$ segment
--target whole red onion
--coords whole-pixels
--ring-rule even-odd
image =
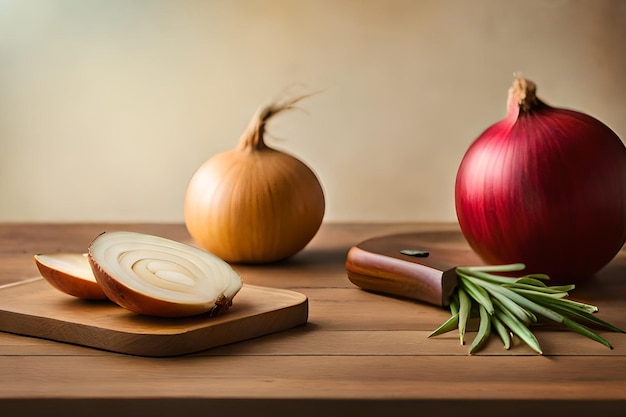
[[[602,122],[584,113],[549,106],[537,98],[535,83],[518,76],[509,91],[507,117],[483,132],[468,149],[458,170],[455,191],[457,217],[462,231],[470,246],[485,262],[493,264],[526,263],[527,272],[547,273],[556,282],[580,282],[591,277],[613,259],[626,241],[626,148],[618,136]]]

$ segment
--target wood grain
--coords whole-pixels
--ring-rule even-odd
[[[306,250],[285,262],[264,266],[234,265],[246,284],[294,290],[308,297],[309,313],[307,325],[183,356],[159,358],[133,356],[0,332],[0,407],[2,415],[92,416],[169,415],[182,412],[240,415],[304,416],[333,415],[421,415],[456,416],[464,414],[488,416],[581,415],[623,416],[626,403],[626,334],[602,333],[615,346],[612,351],[581,336],[551,327],[537,328],[536,333],[546,355],[539,357],[519,341],[507,352],[494,337],[479,355],[469,356],[454,332],[430,339],[426,336],[450,314],[445,309],[406,298],[385,296],[360,289],[349,280],[345,269],[346,253],[353,246],[369,238],[399,233],[420,233],[463,251],[467,250],[455,224],[325,224]],[[0,224],[0,282],[6,283],[29,279],[37,274],[31,255],[38,252],[76,251],[100,231],[115,228],[144,231],[191,243],[183,225],[74,225]],[[571,297],[600,306],[599,317],[626,328],[626,257],[623,251],[591,282],[574,289]]]

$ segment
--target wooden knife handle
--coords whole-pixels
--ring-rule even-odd
[[[349,250],[346,261],[347,275],[351,282],[363,289],[376,292],[414,299],[440,306],[444,305],[443,288],[443,272],[439,270],[423,265],[411,263],[369,252],[355,246]]]
[[[449,258],[455,258],[456,251],[442,251],[436,248],[429,250],[428,243],[423,241],[419,236],[407,234],[400,234],[369,239],[353,247],[348,251],[345,264],[348,277],[351,282],[363,289],[375,292],[413,299],[439,306],[447,306],[449,298],[457,284],[455,266]],[[418,258],[403,254],[401,250],[420,249],[429,251],[428,257]]]

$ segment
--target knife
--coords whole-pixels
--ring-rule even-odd
[[[416,300],[439,306],[448,306],[449,299],[457,285],[456,266],[460,264],[467,265],[479,265],[483,264],[471,250],[460,232],[450,232],[414,233],[399,234],[376,237],[364,241],[350,248],[346,256],[345,267],[349,280],[362,289],[378,293]]]

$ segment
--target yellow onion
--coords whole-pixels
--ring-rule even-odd
[[[55,254],[38,254],[34,256],[35,263],[42,277],[46,279],[53,287],[65,293],[81,299],[107,299],[106,295],[96,280],[88,260],[86,254],[72,253],[57,253]]]
[[[290,257],[303,249],[315,235],[321,225],[325,209],[324,191],[314,172],[303,162],[291,155],[268,146],[264,140],[266,123],[277,114],[294,107],[302,97],[281,103],[274,103],[262,108],[256,113],[240,138],[239,145],[234,149],[214,155],[197,170],[189,182],[184,199],[184,219],[188,231],[200,246],[226,261],[234,263],[269,263]]]
[[[184,317],[202,314],[213,316],[223,313],[229,309],[235,296],[243,286],[243,280],[227,263],[217,257],[198,248],[162,237],[133,232],[119,231],[101,233],[90,244],[88,250],[88,260],[96,281],[109,299],[122,307],[139,314],[161,317]]]

